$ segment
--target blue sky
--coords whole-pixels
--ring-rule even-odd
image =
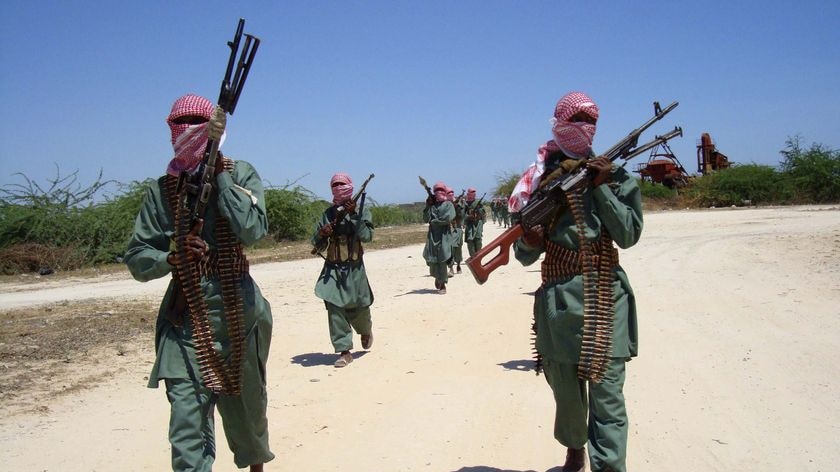
[[[423,200],[417,176],[445,181],[457,190],[474,185],[480,193],[492,189],[496,176],[524,169],[533,160],[536,148],[551,136],[549,120],[556,100],[570,90],[586,90],[602,109],[594,149],[604,150],[651,115],[653,100],[681,105],[642,139],[680,124],[686,135],[672,142],[672,150],[689,171],[696,171],[696,144],[702,132],[709,132],[719,149],[734,162],[776,165],[789,135],[840,149],[840,1],[567,2],[563,1],[324,1],[290,2],[144,1],[140,2],[8,0],[0,21],[0,137],[0,185],[21,182],[18,171],[43,184],[59,165],[63,176],[78,169],[81,183],[91,183],[101,168],[105,179],[129,182],[161,175],[172,153],[165,117],[174,99],[190,91],[216,100],[237,18],[246,18],[246,31],[263,39],[235,114],[229,118],[225,153],[253,163],[267,183],[281,185],[295,181],[325,198],[329,194],[328,179],[337,171],[349,172],[359,184],[370,172],[377,175],[368,188],[369,196],[382,204]]]

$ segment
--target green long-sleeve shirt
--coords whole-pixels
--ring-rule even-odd
[[[208,204],[201,236],[211,248],[216,248],[215,229],[217,219],[221,216],[227,220],[233,232],[244,245],[252,244],[267,234],[268,227],[262,182],[254,168],[246,161],[236,161],[232,172],[222,172],[216,177],[217,189],[211,196]],[[123,259],[135,280],[144,282],[166,276],[174,269],[166,260],[174,231],[174,218],[165,200],[164,188],[167,176],[162,176],[147,190]],[[155,345],[157,356],[149,381],[149,387],[156,387],[160,378],[190,378],[189,371],[197,372],[197,365],[188,321],[183,328],[175,327],[164,315],[164,310],[169,304],[173,293],[174,279],[168,287],[158,313]],[[243,300],[246,346],[258,346],[259,358],[264,362],[267,357],[271,334],[271,308],[249,275],[245,275],[241,281],[241,293]],[[225,326],[220,284],[218,280],[202,278],[201,289],[208,306],[208,317],[216,339],[216,348],[226,353],[229,338]],[[247,342],[251,336],[257,336],[257,343]]]
[[[456,215],[455,207],[451,201],[445,201],[425,206],[423,215],[424,221],[429,224],[426,242],[423,253],[424,258],[428,264],[443,263],[449,260],[451,256],[452,246],[452,238],[451,223]]]
[[[544,358],[558,362],[577,363],[579,358],[583,325],[583,297],[582,274],[551,282],[541,287],[535,295],[534,311],[537,324],[537,348]],[[635,244],[641,235],[643,225],[641,195],[637,182],[622,168],[613,168],[612,173],[612,183],[585,189],[583,196],[585,219],[584,237],[589,244],[598,240],[603,225],[619,248],[626,249]],[[637,354],[638,338],[635,298],[626,273],[619,265],[614,271],[614,299],[615,313],[612,352],[612,357],[632,357]],[[546,229],[548,239],[568,249],[578,250],[580,246],[577,231],[571,213],[566,211],[553,229]],[[539,259],[543,249],[530,247],[520,238],[514,245],[515,256],[524,265],[530,265]]]

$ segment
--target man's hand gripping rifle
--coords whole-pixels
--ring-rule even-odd
[[[466,264],[479,284],[486,282],[490,273],[499,267],[508,263],[510,246],[529,229],[539,226],[547,227],[558,211],[562,211],[565,204],[564,194],[577,186],[588,184],[589,179],[586,166],[581,166],[578,171],[560,176],[551,181],[547,182],[532,194],[530,199],[520,212],[511,215],[517,223],[487,245],[466,261]],[[676,107],[679,103],[675,101],[662,110],[658,102],[654,102],[655,115],[608,150],[601,156],[613,161],[620,158],[626,161],[636,156],[664,143],[673,138],[682,135],[682,129],[679,127],[642,145],[638,145],[639,136],[648,128]],[[498,248],[498,253],[485,264],[481,262],[486,256]]]
[[[467,221],[472,222],[477,221],[481,219],[481,211],[483,208],[483,201],[486,196],[486,191],[480,199],[476,201],[476,202],[467,213],[466,217]]]
[[[323,235],[319,232],[318,238],[311,252],[312,255],[318,254],[328,247],[329,235],[335,227],[337,225],[343,220],[349,211],[347,207],[351,207],[355,210],[356,204],[361,196],[364,195],[366,187],[369,182],[375,175],[372,173],[363,183],[357,193],[347,202],[352,201],[352,205],[349,205],[345,202],[339,205],[336,209],[335,217],[326,225],[330,229],[325,231],[326,235]]]
[[[245,33],[245,39],[238,61],[236,56],[239,50],[244,27],[244,19],[240,19],[233,40],[227,43],[231,50],[216,109],[213,114],[211,121],[221,122],[221,129],[224,130],[225,114],[233,115],[261,39]],[[218,136],[209,137],[203,160],[197,172],[192,177],[186,173],[181,174],[178,185],[178,192],[185,184],[193,196],[190,203],[190,219],[194,224],[203,219],[205,212],[215,181],[217,161],[219,153],[220,137],[220,132]]]
[[[427,193],[426,205],[430,205],[434,204],[435,198],[431,188],[428,185],[426,181],[422,176],[418,176],[419,181],[426,191]]]

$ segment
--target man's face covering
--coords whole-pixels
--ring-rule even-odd
[[[167,174],[177,176],[183,171],[191,173],[197,169],[203,157],[207,143],[208,137],[207,125],[214,108],[213,104],[207,99],[198,95],[188,94],[176,100],[173,105],[171,112],[167,119],[171,132],[171,140],[174,151],[174,156],[167,167]]]

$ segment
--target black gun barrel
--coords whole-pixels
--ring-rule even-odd
[[[678,106],[678,102],[674,101],[664,109],[655,105],[655,116],[630,133],[623,139],[606,151],[603,155],[612,161],[620,157],[626,159],[625,154],[633,150],[637,144],[639,136],[648,128],[661,119],[672,110]]]

